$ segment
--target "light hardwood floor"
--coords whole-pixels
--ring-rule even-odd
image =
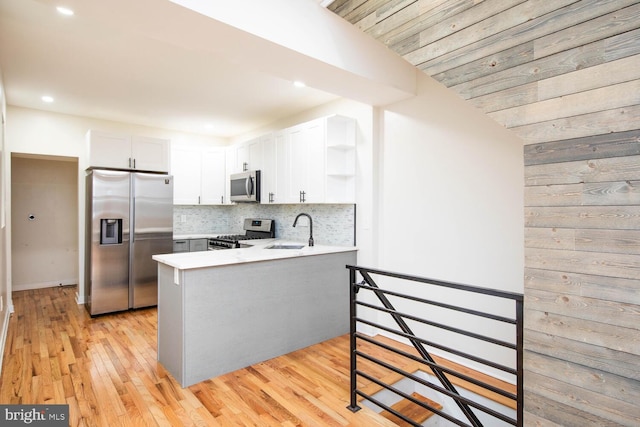
[[[147,309],[90,318],[83,306],[75,304],[76,287],[58,287],[38,290],[15,292],[13,298],[15,311],[10,320],[0,383],[0,404],[69,404],[71,426],[305,426],[395,426],[395,424],[365,408],[354,414],[345,407],[349,404],[349,339],[346,335],[182,389],[156,360],[157,336],[157,309]]]

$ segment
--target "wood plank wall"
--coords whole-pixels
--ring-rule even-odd
[[[525,140],[523,159],[525,166],[525,425],[600,426],[640,426],[640,221],[640,0],[335,0],[330,9],[380,41]]]

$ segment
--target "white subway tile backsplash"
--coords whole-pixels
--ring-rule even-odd
[[[230,219],[232,215],[232,210],[233,206],[194,206],[174,205],[173,212],[174,235],[188,235],[195,234],[224,233],[232,231]]]
[[[277,205],[249,204],[238,204],[229,206],[188,206],[178,205],[174,206],[174,234],[178,235],[218,233],[243,233],[243,220],[248,217],[275,219],[276,223],[276,238],[306,242],[309,237],[309,226],[301,226],[307,222],[300,221],[297,227],[292,227],[297,214],[305,212],[313,218],[313,236],[316,244],[347,246],[353,246],[355,242],[355,204],[309,204]],[[186,217],[185,223],[180,221]]]

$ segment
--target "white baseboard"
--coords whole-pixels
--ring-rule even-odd
[[[21,284],[19,285],[13,284],[12,291],[20,291],[45,288],[52,287],[63,286],[78,285],[78,278],[73,278],[71,279],[65,279],[54,281],[36,283],[28,284]]]
[[[5,348],[6,340],[8,332],[9,320],[10,314],[13,313],[13,306],[9,304],[4,312],[5,317],[4,319],[3,326],[0,337],[0,376],[2,373],[2,369],[4,352]]]
[[[86,298],[83,294],[82,296],[78,293],[80,292],[76,292],[75,296],[77,297],[75,299],[77,304],[81,305],[86,303]]]

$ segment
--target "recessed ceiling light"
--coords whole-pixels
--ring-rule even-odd
[[[294,83],[293,83],[295,87],[300,87],[298,88],[306,87],[306,84],[304,82],[300,81],[294,81]]]
[[[51,96],[46,95],[41,97],[42,101],[46,103],[52,103],[54,100],[55,99]]]
[[[71,16],[74,15],[74,11],[68,8],[60,6],[59,6],[56,8],[59,13],[67,16]]]

